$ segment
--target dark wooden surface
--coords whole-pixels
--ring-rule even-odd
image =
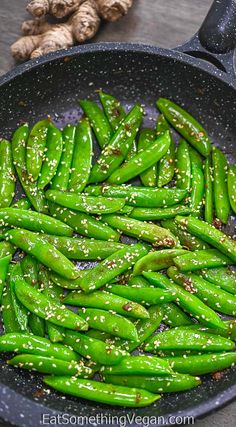
[[[164,47],[173,47],[183,42],[191,37],[199,27],[211,3],[211,0],[135,0],[135,5],[127,16],[120,21],[114,24],[106,24],[102,26],[94,41],[116,41],[139,42],[158,45]],[[0,75],[5,73],[16,65],[11,57],[9,47],[20,35],[20,26],[22,21],[29,18],[24,8],[27,0],[0,0]],[[217,427],[235,427],[236,423],[236,403],[234,403],[210,416],[195,423],[199,427],[208,427],[209,425]],[[0,426],[3,425],[0,420]]]

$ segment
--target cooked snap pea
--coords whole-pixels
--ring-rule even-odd
[[[157,167],[157,176],[158,174],[157,183],[157,187],[161,187],[169,183],[172,179],[174,175],[175,169],[175,150],[173,138],[170,129],[170,127],[164,116],[162,114],[158,116],[156,130],[158,136],[162,134],[166,131],[170,131],[171,142],[169,148],[167,152],[160,160]]]
[[[217,268],[205,269],[201,271],[201,275],[208,281],[218,286],[219,286],[226,291],[235,295],[236,295],[236,272],[227,268],[221,267],[222,268]]]
[[[146,246],[141,244],[137,244],[121,249],[115,253],[104,260],[99,264],[88,272],[82,279],[80,284],[81,288],[84,292],[91,292],[103,286],[119,275],[125,272],[135,264],[137,260],[143,256],[148,252]]]
[[[213,147],[212,155],[213,173],[213,184],[214,200],[215,210],[217,218],[225,224],[227,224],[228,219],[230,210],[230,204],[227,185],[227,176],[228,164],[225,155],[217,147]]]
[[[209,354],[195,355],[188,355],[185,357],[175,357],[167,359],[175,372],[184,373],[194,375],[204,375],[209,373],[218,372],[230,367],[236,363],[236,352],[226,352],[222,353]]]
[[[164,315],[163,320],[163,322],[167,325],[171,327],[183,326],[188,325],[194,325],[193,320],[183,311],[176,305],[173,303],[168,303],[163,306]]]
[[[3,290],[7,275],[9,267],[9,264],[11,260],[12,256],[10,255],[0,258],[0,304],[1,306],[1,302]]]
[[[22,277],[22,270],[20,264],[18,263],[19,264],[12,265],[10,266],[9,271],[9,284],[11,289],[12,303],[14,308],[15,316],[17,320],[20,327],[20,330],[24,332],[28,331],[28,311],[25,306],[21,304],[21,303],[16,296],[15,287],[16,282]]]
[[[106,116],[114,132],[118,128],[121,122],[125,117],[126,113],[120,102],[113,96],[102,91],[99,91],[99,97],[104,110]]]
[[[172,233],[165,229],[152,223],[144,223],[141,221],[124,216],[118,215],[112,214],[114,215],[102,215],[102,218],[105,223],[115,228],[120,231],[129,236],[135,237],[140,240],[151,242],[155,246],[161,246],[172,247],[176,245],[176,241],[175,237]]]
[[[96,291],[90,294],[85,294],[80,291],[74,291],[68,294],[67,294],[63,301],[67,304],[75,306],[88,307],[96,308],[106,310],[111,310],[119,314],[127,317],[138,318],[148,318],[149,315],[146,309],[141,305],[134,302],[130,300],[110,293],[106,291]]]
[[[178,268],[181,272],[198,270],[204,268],[210,268],[219,267],[232,264],[232,260],[215,249],[208,249],[204,250],[198,250],[193,252],[187,253],[182,254],[174,259],[174,263]]]
[[[192,168],[191,166],[192,174],[191,190],[190,201],[190,206],[192,211],[191,215],[198,217],[200,215],[202,206],[205,187],[205,184],[203,171],[197,164],[192,162]]]
[[[0,241],[0,258],[1,258],[5,257],[9,255],[13,255],[14,254],[16,249],[15,248],[11,243],[6,241],[2,241],[1,243]]]
[[[20,325],[17,318],[15,314],[15,311],[13,303],[12,290],[10,286],[9,279],[10,278],[7,278],[4,289],[3,289],[1,305],[3,326],[5,334],[15,332],[20,332],[21,330]],[[1,342],[0,344],[0,352],[1,350]]]
[[[22,198],[18,200],[10,206],[13,208],[18,209],[24,209],[26,210],[31,208],[31,204],[29,200],[28,201],[27,197],[22,197]]]
[[[93,166],[90,177],[90,183],[102,182],[108,178],[121,164],[126,157],[133,142],[135,138],[142,121],[143,114],[143,110],[140,105],[135,105],[122,122],[110,141],[103,149],[97,163]]]
[[[167,152],[170,146],[171,140],[169,130],[162,135],[157,138],[149,147],[144,149],[137,154],[128,161],[122,165],[109,176],[108,181],[110,183],[117,184],[121,184],[126,182],[130,180],[148,169],[161,159]]]
[[[164,376],[172,373],[172,370],[167,362],[163,359],[157,357],[141,355],[142,356],[130,356],[126,357],[118,364],[114,366],[102,366],[100,370],[102,374],[121,375],[145,375],[149,376],[156,375]]]
[[[89,123],[86,119],[82,119],[76,129],[75,138],[73,157],[72,162],[70,179],[68,189],[73,192],[79,193],[83,191],[83,190],[87,184],[89,177],[92,164],[92,134],[91,129]]]
[[[142,274],[143,271],[156,271],[164,269],[169,267],[174,264],[173,259],[181,255],[182,255],[186,254],[186,250],[178,249],[164,249],[166,250],[162,250],[149,253],[142,258],[138,260],[136,264],[134,265],[133,274],[137,276],[138,275]]]
[[[192,210],[189,206],[181,205],[173,205],[175,206],[164,208],[133,208],[131,212],[128,214],[130,218],[132,218],[143,221],[154,221],[170,219],[174,218],[177,215],[187,215],[191,214]]]
[[[194,236],[177,226],[177,224],[172,220],[163,220],[165,221],[161,221],[161,225],[165,228],[169,229],[179,240],[181,244],[183,247],[188,249],[191,251],[205,249],[209,248],[209,245],[201,239]]]
[[[15,179],[13,162],[12,153],[11,143],[9,141],[0,138],[0,208],[4,208],[10,206],[11,203],[14,196],[15,190]]]
[[[61,157],[56,173],[52,179],[51,188],[56,190],[65,191],[68,189],[69,180],[73,154],[74,148],[74,142],[75,136],[76,126],[69,124],[65,126],[62,134],[64,145],[63,143],[63,148]]]
[[[207,157],[211,150],[211,143],[210,139],[205,130],[199,122],[192,116],[186,111],[178,105],[171,101],[167,99],[163,98],[159,98],[157,102],[157,106],[171,124],[191,145],[205,157]]]
[[[44,213],[47,213],[47,202],[42,191],[38,189],[36,183],[31,181],[28,175],[26,168],[26,145],[29,131],[28,124],[24,124],[17,129],[13,135],[12,142],[12,148],[13,160],[16,171],[21,184],[25,193],[31,204],[32,204],[36,211]]]
[[[50,121],[49,119],[45,119],[40,121],[36,123],[30,131],[27,143],[26,156],[26,164],[27,170],[29,177],[35,181],[37,180],[40,173],[43,161],[43,156],[47,138],[48,129]]]
[[[51,343],[48,339],[28,334],[18,333],[9,333],[4,335],[0,336],[0,352],[9,352],[24,353],[38,355],[63,360],[70,362],[73,360],[78,361],[80,358],[78,354],[67,347],[61,344],[55,344]]]
[[[88,323],[89,327],[103,331],[111,334],[115,336],[133,341],[138,341],[138,336],[136,328],[134,324],[128,319],[124,317],[117,314],[114,314],[104,310],[91,308],[83,308],[79,312],[80,316]]]
[[[200,378],[188,375],[175,373],[170,375],[164,376],[156,376],[158,375],[148,377],[136,375],[132,376],[127,376],[105,375],[104,378],[105,382],[110,383],[117,385],[121,385],[131,387],[138,387],[149,391],[153,393],[162,393],[179,392],[188,390],[196,387],[201,384]]]
[[[148,149],[154,142],[156,138],[156,134],[155,130],[146,128],[148,129],[143,129],[141,130],[138,142],[138,150],[141,152],[147,148]],[[157,183],[157,164],[154,164],[154,165],[147,169],[143,172],[140,174],[140,178],[143,185],[147,187],[156,187]]]
[[[73,290],[76,289],[80,289],[80,285],[82,277],[83,277],[87,274],[89,270],[80,270],[78,271],[79,275],[78,278],[73,280],[66,279],[58,274],[57,274],[53,272],[50,273],[50,279],[58,286],[62,288]]]
[[[160,399],[160,396],[141,389],[132,388],[120,386],[115,386],[111,384],[105,384],[97,381],[78,379],[74,377],[55,377],[52,376],[44,378],[44,381],[47,385],[65,394],[69,394],[81,398],[85,398],[85,399],[116,406],[131,407],[141,407],[149,405]]]
[[[49,124],[48,128],[46,145],[45,149],[46,151],[44,160],[42,166],[38,181],[38,189],[44,189],[50,182],[54,176],[56,172],[61,158],[63,147],[63,139],[60,130],[56,128],[53,124]]]
[[[205,187],[205,197],[204,214],[204,218],[207,223],[212,224],[213,220],[213,180],[212,173],[211,160],[209,156],[205,161],[204,169]]]
[[[236,165],[231,165],[228,170],[228,181],[227,179],[228,187],[228,193],[231,207],[234,213],[236,213]]]
[[[86,335],[71,331],[66,331],[64,341],[65,344],[73,348],[77,352],[87,359],[92,360],[97,363],[105,365],[113,365],[117,364],[125,357],[126,353],[113,345],[110,345],[98,339],[93,338]]]
[[[185,140],[181,140],[178,145],[176,153],[176,184],[177,188],[182,189],[188,191],[190,191],[191,185],[191,163],[189,147],[186,141]]]
[[[228,236],[221,231],[217,229],[211,225],[205,222],[191,216],[185,217],[178,216],[174,219],[178,225],[182,230],[186,230],[195,236],[200,238],[211,245],[230,258],[236,263],[236,242]]]
[[[233,342],[236,340],[236,323],[234,319],[230,320],[224,321],[225,327],[225,329],[213,328],[209,328],[198,323],[193,323],[190,325],[185,325],[183,326],[194,331],[198,331],[198,330],[210,333],[210,334],[219,335],[226,338],[230,338]],[[180,326],[184,327],[181,325],[180,325]]]
[[[161,304],[175,300],[175,293],[167,291],[154,288],[140,288],[121,285],[116,285],[110,284],[108,287],[109,292],[122,297],[127,298],[141,304],[145,304],[152,305]]]
[[[110,141],[113,133],[112,128],[106,116],[100,108],[95,102],[87,100],[81,100],[80,105],[88,118],[97,140],[101,148],[102,148],[107,145]]]
[[[6,239],[8,240],[19,248],[33,256],[39,260],[43,264],[54,271],[66,278],[71,279],[76,279],[79,275],[78,270],[74,264],[69,260],[51,244],[45,240],[44,240],[42,236],[27,230],[19,229],[13,229],[15,230],[8,231],[5,235]]]

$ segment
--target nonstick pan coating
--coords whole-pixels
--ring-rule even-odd
[[[157,113],[155,105],[157,98],[161,96],[169,98],[184,106],[206,127],[214,143],[222,148],[230,160],[236,161],[235,145],[236,129],[236,91],[230,84],[226,75],[207,64],[177,52],[139,45],[110,44],[108,45],[90,45],[50,55],[17,68],[3,79],[0,88],[0,127],[2,136],[10,138],[12,131],[23,121],[29,120],[31,124],[49,114],[57,125],[62,126],[68,122],[76,123],[81,114],[78,104],[79,99],[88,97],[97,98],[96,90],[100,88],[117,96],[128,107],[138,101],[144,105],[147,115],[144,121],[144,126],[154,126],[150,118],[156,119]],[[0,384],[1,388],[0,401],[0,416],[16,425],[25,426],[39,426],[42,413],[54,414],[65,413],[82,416],[95,415],[99,413],[109,416],[135,415],[140,416],[162,416],[167,417],[171,414],[177,416],[201,416],[225,404],[236,396],[236,369],[230,369],[220,381],[215,381],[209,377],[196,389],[183,393],[166,395],[153,406],[139,409],[115,408],[69,397],[64,398],[59,393],[43,392],[40,377],[6,366],[3,356],[0,361]],[[234,233],[234,225],[232,221],[227,232]],[[107,425],[117,425],[114,421],[108,419]],[[133,418],[132,425],[138,425]]]

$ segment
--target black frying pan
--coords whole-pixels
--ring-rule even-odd
[[[232,0],[215,0],[211,9],[199,32],[185,45],[174,50],[167,50],[149,46],[113,43],[109,44],[92,44],[60,51],[32,61],[18,67],[0,79],[0,127],[2,136],[10,138],[11,133],[19,123],[30,118],[32,123],[49,113],[60,127],[67,122],[76,122],[81,114],[78,104],[78,99],[90,96],[95,97],[95,89],[102,88],[115,95],[126,105],[139,101],[145,105],[149,116],[155,117],[156,113],[155,105],[156,99],[160,96],[171,98],[185,107],[202,122],[216,144],[222,146],[227,154],[236,161],[235,145],[236,131],[236,80],[233,64],[233,50],[236,45],[236,2]],[[0,417],[19,426],[39,426],[42,413],[54,415],[62,413],[84,416],[94,416],[100,413],[107,416],[107,425],[117,425],[116,421],[110,417],[129,414],[132,426],[139,425],[132,416],[163,416],[166,422],[169,416],[202,416],[230,402],[236,396],[236,370],[232,369],[218,382],[208,377],[201,386],[191,391],[178,394],[166,395],[152,407],[136,409],[114,408],[68,397],[64,399],[58,393],[43,394],[40,378],[6,366],[3,359],[0,362]],[[163,418],[154,424],[163,424]],[[83,425],[88,425],[85,418]],[[105,425],[104,419],[100,424]]]

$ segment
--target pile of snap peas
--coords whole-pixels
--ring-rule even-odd
[[[235,342],[236,336],[236,276],[232,267],[236,264],[236,241],[223,232],[232,210],[236,214],[236,165],[229,165],[223,152],[213,145],[205,129],[184,109],[168,99],[160,98],[157,102],[159,113],[156,124],[151,128],[141,128],[145,109],[137,103],[127,112],[115,96],[99,91],[100,104],[86,99],[79,103],[84,114],[77,125],[67,124],[61,132],[49,118],[39,121],[30,129],[28,123],[20,124],[10,140],[0,139],[0,299],[2,320],[4,333],[0,337],[0,351],[10,353],[8,364],[15,367],[41,373],[43,383],[62,393],[106,404],[130,407],[142,407],[156,402],[164,393],[185,391],[199,386],[202,380],[199,376],[225,370],[236,362]],[[22,187],[22,198],[16,201],[14,194],[17,179]],[[93,261],[92,266],[80,270],[75,262]],[[100,147],[99,156],[93,154],[94,143]]]

